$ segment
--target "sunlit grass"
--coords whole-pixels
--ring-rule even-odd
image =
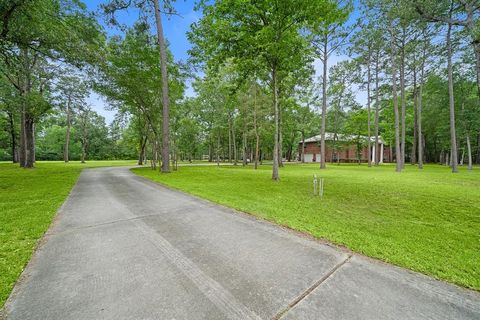
[[[262,166],[257,172],[250,167],[181,167],[178,172],[163,175],[146,168],[132,169],[135,173],[215,202],[240,210],[348,247],[354,251],[467,287],[480,290],[480,167],[470,172],[463,167],[458,174],[450,174],[450,169],[443,166],[428,165],[420,172],[416,167],[408,165],[403,173],[395,173],[392,165],[369,168],[365,165],[330,165],[327,170],[321,171],[316,164],[300,165],[287,165],[281,169],[281,181],[277,183],[270,180],[271,166]],[[312,177],[314,173],[325,179],[325,194],[323,199],[313,195]]]

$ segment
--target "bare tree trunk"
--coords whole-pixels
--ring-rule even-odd
[[[402,170],[405,166],[405,154],[406,132],[406,108],[405,85],[405,43],[406,31],[404,27],[402,30],[402,41],[401,54],[400,77],[401,103],[401,158],[400,156],[402,168]]]
[[[279,114],[278,95],[277,72],[277,67],[275,62],[272,67],[272,86],[273,96],[274,118],[275,127],[274,140],[273,160],[272,173],[272,180],[277,181],[279,180],[279,162],[278,158],[279,154],[279,143],[278,139],[279,135]]]
[[[7,112],[9,119],[9,127],[11,142],[12,162],[12,163],[16,163],[18,162],[17,155],[16,134],[15,132],[14,117],[13,112]]]
[[[232,160],[232,133],[231,116],[229,112],[228,117],[228,127],[229,133],[228,131],[229,137],[228,155],[228,159],[231,164]]]
[[[379,51],[377,51],[375,66],[375,154],[376,152],[375,159],[375,165],[379,164],[379,131],[379,92],[378,94],[379,86]]]
[[[81,163],[85,163],[86,154],[88,142],[88,122],[89,112],[88,110],[84,110],[81,116],[81,124],[82,128],[81,129],[81,142],[82,146]]]
[[[425,64],[427,49],[425,43],[423,47],[422,58],[420,76],[420,81],[418,94],[417,117],[418,144],[418,168],[423,170],[424,152],[424,139],[422,129],[422,114],[423,92],[424,75],[425,69]],[[423,40],[426,41],[426,39]]]
[[[81,163],[85,163],[86,153],[86,143],[84,142],[82,142],[82,148],[81,159]]]
[[[139,154],[138,165],[143,165],[143,161],[145,152],[145,148],[147,140],[147,138],[146,136],[142,136],[141,138],[140,145],[140,150]]]
[[[321,125],[321,134],[320,157],[321,155],[320,164],[320,169],[326,168],[325,157],[326,154],[325,149],[326,149],[325,144],[326,117],[327,113],[327,77],[328,69],[327,71],[328,65],[328,43],[327,38],[325,38],[323,51],[324,55],[322,60],[323,64],[323,73],[322,92],[323,96],[322,97],[322,111],[321,116],[322,114]]]
[[[25,125],[26,101],[22,101],[21,104],[21,108],[20,129],[20,140],[19,161],[20,167],[24,167],[25,165],[26,154],[25,147],[26,143],[25,130]]]
[[[69,95],[66,110],[66,134],[65,138],[64,155],[64,162],[67,163],[69,162],[69,149],[70,137],[71,117],[71,113],[70,106],[71,102],[71,98]]]
[[[476,39],[473,42],[474,47],[475,59],[476,65],[475,63],[476,68],[476,72],[477,90],[477,94],[480,100],[480,40]]]
[[[470,137],[469,133],[467,131],[466,138],[467,148],[468,166],[468,170],[472,170],[473,169],[472,154],[471,146]]]
[[[372,164],[371,141],[371,98],[370,91],[371,75],[370,61],[371,59],[370,46],[369,49],[368,59],[367,72],[367,128],[368,150],[367,154],[368,160],[367,159],[368,167],[371,167]]]
[[[454,173],[458,172],[457,163],[458,165],[457,154],[457,145],[456,138],[455,119],[454,97],[453,78],[452,53],[451,33],[452,29],[452,24],[449,23],[447,33],[447,43],[448,67],[448,84],[449,98],[450,120],[450,124],[451,146],[451,152],[452,172]]]
[[[26,114],[25,129],[25,138],[26,142],[25,149],[25,163],[24,167],[27,168],[33,168],[35,160],[35,156],[34,135],[34,123],[33,116],[32,116],[28,113]]]
[[[419,169],[423,169],[424,153],[424,139],[422,131],[422,101],[423,85],[421,82],[419,89],[419,93],[417,109],[417,129],[418,157],[418,161],[417,159],[418,167]]]
[[[237,165],[238,161],[237,147],[236,142],[235,130],[235,126],[233,122],[232,123],[232,133],[233,151],[234,161],[234,165]]]
[[[163,33],[163,29],[161,19],[161,15],[160,11],[159,0],[153,0],[155,9],[155,16],[158,42],[160,50],[160,59],[162,83],[162,104],[163,110],[162,115],[163,119],[162,124],[162,164],[161,171],[165,173],[170,172],[169,151],[169,89],[168,84],[167,61],[167,57],[165,41]]]
[[[255,143],[255,158],[254,169],[256,169],[258,168],[259,148],[259,136],[257,124],[257,112],[256,89],[257,91],[256,85],[256,81],[254,84],[254,129],[256,142]]]
[[[480,130],[477,135],[477,146],[476,163],[479,164],[480,164]]]
[[[400,144],[399,119],[397,92],[396,62],[395,61],[396,52],[395,43],[395,39],[393,31],[392,25],[390,30],[391,36],[391,53],[392,75],[392,91],[394,108],[395,126],[395,142],[396,164],[396,172],[402,172],[402,163],[401,159],[402,159]]]
[[[31,117],[28,111],[28,105],[27,96],[30,91],[31,86],[30,71],[30,65],[28,49],[24,48],[21,48],[20,53],[22,62],[22,66],[21,97],[22,97],[21,104],[21,114],[20,137],[20,153],[19,157],[20,163],[20,167],[28,168],[33,167],[33,162],[29,164],[30,154],[30,147],[31,141],[29,141],[29,137],[32,135],[28,133],[29,129],[28,126],[29,126],[28,122],[31,121]]]
[[[32,143],[31,147],[32,157],[32,162],[35,163],[36,161],[36,151],[35,147],[36,143],[36,133],[35,135],[36,129],[35,122],[33,122],[32,127]]]
[[[157,152],[157,137],[155,137],[153,142],[152,143],[152,160],[153,170],[156,170],[157,166],[158,153]]]
[[[279,167],[283,167],[283,143],[282,124],[282,116],[280,100],[279,98],[278,107],[279,111],[278,114],[279,118],[279,122],[278,145],[278,162]]]
[[[243,154],[242,165],[245,166],[247,165],[247,143],[246,128],[244,128],[243,137],[242,142],[243,140],[242,150],[243,148]]]
[[[217,166],[221,165],[220,164],[220,155],[219,157],[220,149],[220,134],[218,131],[217,136],[217,143],[216,154],[216,158]]]
[[[416,157],[417,139],[417,108],[418,104],[417,89],[417,79],[416,66],[414,66],[413,75],[413,100],[414,104],[413,105],[414,123],[414,127],[412,148],[411,155],[411,164],[414,165],[417,161]]]

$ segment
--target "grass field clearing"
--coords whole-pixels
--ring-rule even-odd
[[[277,183],[270,181],[271,166],[263,166],[255,172],[251,166],[195,167],[181,167],[177,173],[160,174],[147,168],[132,169],[135,173],[166,185],[204,198],[310,234],[318,238],[323,238],[347,247],[354,251],[470,288],[480,290],[480,172],[477,168],[470,172],[461,167],[459,174],[451,174],[449,168],[437,165],[427,165],[423,171],[408,165],[403,173],[395,173],[393,166],[389,165],[369,168],[365,165],[329,165],[327,170],[320,171],[317,164],[287,165],[281,170],[281,181]],[[313,173],[325,179],[325,194],[323,199],[312,195],[313,189],[312,183]]]

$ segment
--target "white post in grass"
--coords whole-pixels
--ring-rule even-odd
[[[315,173],[313,176],[313,194],[316,195],[317,193],[317,177]]]

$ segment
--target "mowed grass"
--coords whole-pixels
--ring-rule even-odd
[[[471,173],[462,167],[459,174],[451,174],[449,168],[436,165],[428,165],[420,172],[416,167],[408,165],[403,173],[395,173],[392,165],[369,168],[365,165],[331,165],[321,172],[316,164],[288,165],[281,169],[281,182],[271,182],[271,166],[264,166],[256,171],[250,167],[181,167],[177,173],[160,174],[147,168],[132,169],[135,173],[166,185],[257,216],[347,247],[354,251],[470,288],[480,291],[480,168],[475,168]],[[325,193],[323,199],[312,195],[313,189],[312,178],[315,173],[325,179]]]
[[[11,163],[0,163],[0,308],[2,307],[16,281],[29,259],[36,245],[49,226],[55,214],[66,198],[74,185],[82,169],[88,167],[134,165],[136,161],[88,161],[85,165],[73,161],[67,164],[60,162],[38,162],[35,169],[23,169]]]

